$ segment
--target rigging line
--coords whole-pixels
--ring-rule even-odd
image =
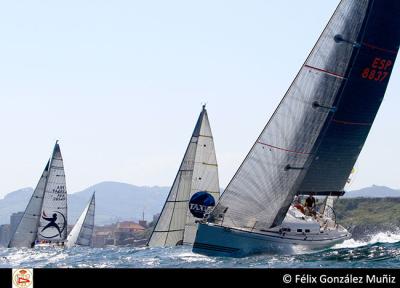
[[[365,42],[361,43],[366,47],[372,49],[372,50],[376,50],[389,53],[392,54],[397,54],[397,51],[387,49],[376,46]]]
[[[290,150],[278,147],[271,145],[258,141],[258,143],[264,146],[265,146],[275,149],[291,153],[298,154],[306,155],[310,155],[313,153],[309,153],[300,151]]]
[[[333,119],[332,122],[339,124],[347,125],[351,125],[366,126],[372,126],[372,123],[364,123],[352,122],[339,120]]]
[[[330,75],[336,77],[340,79],[348,79],[346,78],[342,75],[332,72],[322,69],[315,67],[305,64],[304,67],[314,70]]]

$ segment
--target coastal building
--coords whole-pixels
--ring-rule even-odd
[[[5,225],[0,225],[0,246],[3,247],[7,247],[9,241],[11,236],[11,229],[9,224],[3,224]]]
[[[10,217],[10,223],[11,229],[10,234],[13,235],[24,214],[24,212],[15,212],[17,213],[13,213]]]

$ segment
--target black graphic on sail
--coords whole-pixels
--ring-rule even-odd
[[[59,145],[60,144],[56,143],[50,163],[49,173],[46,185],[43,203],[42,207],[40,223],[38,231],[38,240],[44,240],[54,242],[62,242],[66,240],[67,236],[67,196],[65,176],[63,161]]]

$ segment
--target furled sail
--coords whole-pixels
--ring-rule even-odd
[[[219,197],[219,191],[218,170],[213,139],[205,105],[199,117],[182,162],[165,204],[147,246],[171,246],[180,245],[184,243],[191,244],[193,243],[196,231],[195,217],[192,215],[189,203],[193,196],[199,195],[199,199],[204,196],[213,201],[217,201]],[[204,205],[197,205],[196,203],[192,204],[195,210],[197,207],[204,208]]]
[[[48,178],[47,180],[41,214],[40,223],[38,231],[38,240],[44,240],[52,242],[63,242],[66,240],[67,232],[67,194],[65,176],[62,156],[58,142],[57,144],[56,142],[50,162]]]
[[[278,226],[283,220],[295,194],[301,192],[341,191],[362,148],[383,98],[398,50],[400,38],[400,1],[342,0],[314,48],[270,120],[222,195],[219,202],[209,217],[209,221],[223,221],[223,225],[251,230]]]
[[[78,245],[83,246],[90,246],[91,244],[94,227],[95,205],[95,194],[94,192],[88,204],[81,215],[73,228],[68,236],[66,246],[71,247]]]
[[[20,248],[24,247],[31,248],[34,246],[35,241],[37,237],[38,227],[40,219],[42,206],[44,195],[45,187],[47,179],[49,166],[49,162],[48,162],[37,185],[27,206],[24,212],[24,214],[13,235],[12,236],[8,246],[10,248],[15,247]]]

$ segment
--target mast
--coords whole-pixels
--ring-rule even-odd
[[[225,191],[209,218],[209,222],[223,222],[224,226],[253,230],[274,227],[281,224],[295,195],[314,192],[315,194],[341,192],[365,142],[384,95],[397,54],[400,40],[400,2],[396,0],[383,1],[363,0],[342,0],[316,44],[281,102]]]
[[[37,235],[41,212],[44,197],[45,187],[47,181],[50,159],[47,163],[39,181],[28,203],[23,216],[20,221],[16,229],[9,242],[8,247],[11,248],[15,247],[22,248],[22,247],[33,248]]]
[[[205,105],[204,104],[177,174],[159,218],[151,235],[147,245],[152,247],[159,246],[172,246],[193,243],[196,228],[195,223],[195,218],[190,215],[189,206],[189,202],[194,194],[198,192],[204,192],[218,199],[219,194],[218,189],[218,181],[217,166],[214,145]]]
[[[78,245],[85,246],[90,246],[92,238],[94,227],[95,205],[95,193],[94,191],[90,200],[79,218],[72,230],[68,236],[66,246],[71,247]]]
[[[51,242],[65,242],[67,234],[67,194],[65,176],[63,161],[58,140],[54,147],[52,156],[50,162],[49,173],[45,187],[45,191],[38,232],[38,240],[43,240]]]

